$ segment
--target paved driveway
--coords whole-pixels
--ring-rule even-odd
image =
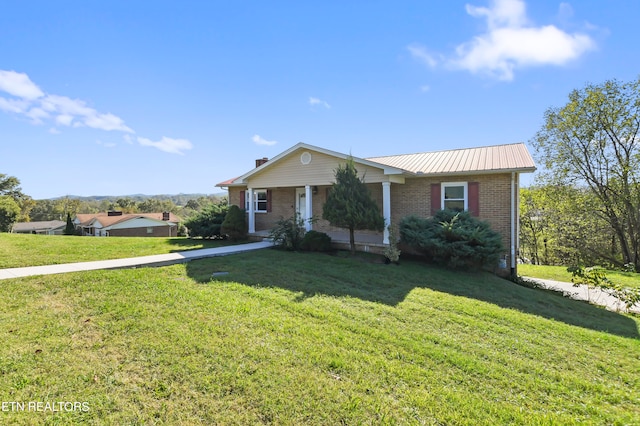
[[[537,282],[547,289],[558,291],[563,293],[567,296],[577,300],[584,300],[594,304],[606,307],[609,310],[617,312],[627,312],[625,304],[618,299],[598,289],[589,288],[585,285],[575,286],[571,283],[528,277],[522,277],[528,280]],[[628,312],[640,313],[640,305],[636,303]]]

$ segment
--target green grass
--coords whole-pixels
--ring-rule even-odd
[[[539,265],[522,264],[518,266],[518,274],[524,276],[536,278],[547,279],[559,281],[570,282],[572,277],[571,273],[567,271],[567,267],[561,266]],[[611,270],[607,272],[607,277],[612,281],[623,286],[628,287],[640,288],[640,274],[627,272],[615,271]]]
[[[0,401],[87,402],[89,412],[0,412],[0,424],[261,424],[444,424],[467,425],[522,424],[637,424],[640,417],[640,343],[638,318],[611,312],[547,292],[517,286],[488,274],[466,274],[447,271],[404,260],[400,266],[378,264],[376,256],[352,258],[265,250],[161,268],[88,272],[1,281],[0,312]],[[229,273],[211,279],[214,272]]]
[[[229,243],[220,241],[200,240],[193,240],[185,238],[171,238],[113,237],[109,238],[20,234],[0,233],[0,268],[6,268],[80,262],[124,258],[168,253],[185,250],[214,247]]]

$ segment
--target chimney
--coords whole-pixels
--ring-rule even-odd
[[[256,168],[262,165],[268,161],[268,159],[267,157],[263,157],[263,158],[255,160]]]
[[[169,221],[170,219],[170,212],[163,212],[162,215],[162,220],[165,221]]]
[[[121,211],[108,211],[108,216],[122,216],[123,212]]]

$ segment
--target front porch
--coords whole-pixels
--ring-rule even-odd
[[[364,233],[355,232],[356,251],[370,252],[378,254],[382,254],[386,246],[383,242],[383,237],[382,233],[378,234]],[[328,231],[324,232],[331,237],[333,248],[341,250],[349,250],[350,248],[348,231]],[[250,241],[260,241],[266,239],[269,234],[269,230],[262,230],[247,234]]]

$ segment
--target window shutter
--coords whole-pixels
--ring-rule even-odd
[[[434,216],[437,211],[442,209],[441,202],[441,183],[435,183],[431,185],[431,216]]]
[[[272,191],[268,189],[267,190],[266,194],[267,200],[267,212],[271,212],[272,210]]]
[[[477,217],[480,215],[479,196],[479,182],[468,182],[468,209],[471,215]]]
[[[243,190],[241,191],[240,192],[240,204],[239,206],[241,210],[245,210],[246,208],[246,200],[245,191]]]

